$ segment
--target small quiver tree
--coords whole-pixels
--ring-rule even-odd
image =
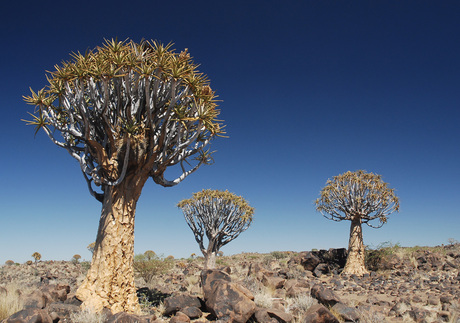
[[[365,250],[363,241],[362,226],[362,222],[373,228],[379,228],[386,223],[389,215],[395,211],[399,211],[399,199],[395,194],[394,190],[389,188],[387,183],[383,182],[380,175],[365,172],[362,169],[354,172],[349,171],[343,174],[333,177],[333,179],[327,181],[326,186],[320,191],[320,198],[316,200],[316,209],[324,216],[328,219],[335,221],[347,220],[351,222],[347,260],[343,273],[361,276],[367,273],[365,265]],[[370,222],[374,220],[379,221],[375,226]]]
[[[213,162],[207,145],[214,137],[223,134],[223,127],[217,117],[219,113],[216,102],[216,94],[211,90],[207,77],[198,71],[186,49],[178,54],[171,49],[172,44],[165,46],[157,42],[140,42],[111,40],[91,51],[72,54],[72,60],[55,66],[55,71],[48,76],[49,85],[25,98],[26,102],[36,107],[28,124],[36,126],[36,131],[43,129],[53,143],[69,152],[78,162],[92,196],[102,203],[102,210],[90,268],[84,281],[76,292],[76,297],[83,302],[82,307],[100,311],[104,306],[114,313],[123,311],[132,313],[140,311],[134,280],[133,268],[134,248],[134,221],[136,205],[145,182],[151,177],[155,183],[166,187],[177,185],[202,165]],[[164,177],[166,170],[175,165],[181,166],[170,174],[174,178],[169,180]]]
[[[252,222],[254,210],[243,198],[227,191],[209,190],[203,190],[200,192],[194,193],[191,199],[187,199],[178,203],[178,207],[182,209],[186,221],[188,225],[193,232],[196,240],[205,258],[205,269],[211,269],[215,268],[216,256],[220,248],[236,238],[249,227]],[[204,240],[205,234],[209,244],[205,249],[205,242]]]
[[[31,256],[35,259],[35,263],[37,263],[41,258],[42,257],[40,253],[36,252],[34,252]]]

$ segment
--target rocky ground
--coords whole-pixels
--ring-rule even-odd
[[[73,296],[87,269],[87,264],[58,261],[51,261],[28,264],[5,265],[0,268],[0,300],[14,294],[20,301],[20,306],[26,309],[1,322],[207,322],[212,321],[271,322],[460,322],[460,243],[446,246],[427,248],[405,248],[390,246],[372,251],[368,255],[369,274],[362,277],[339,275],[346,261],[346,249],[336,249],[302,252],[273,252],[269,254],[242,254],[218,258],[219,271],[202,272],[202,258],[174,260],[166,273],[155,275],[146,282],[140,274],[136,281],[143,312],[142,316],[115,315],[105,312],[103,318],[79,311],[79,302]]]

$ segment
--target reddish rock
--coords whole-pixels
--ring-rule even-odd
[[[37,308],[27,308],[16,313],[12,315],[3,322],[7,323],[53,323],[53,320],[46,310]]]
[[[164,300],[165,311],[164,312],[165,315],[168,316],[175,314],[176,312],[180,311],[185,308],[190,307],[200,308],[201,304],[200,300],[196,297],[183,294],[185,295],[173,296],[169,297]]]
[[[269,288],[275,289],[279,289],[283,288],[284,284],[286,280],[282,278],[278,277],[270,277],[264,274],[261,281],[263,285]]]
[[[334,311],[338,313],[341,317],[347,321],[355,322],[359,322],[360,317],[359,313],[356,308],[349,307],[341,303],[336,303],[332,308]]]
[[[337,295],[330,289],[318,284],[317,284],[312,287],[311,292],[311,296],[319,301],[321,304],[332,307],[333,306],[337,303],[340,303],[341,301]]]
[[[199,308],[195,307],[187,307],[183,308],[179,311],[186,315],[191,319],[196,319],[200,318],[203,314],[201,310]]]
[[[303,323],[340,323],[338,320],[324,305],[320,304],[316,304],[316,305],[311,306],[307,311],[305,316],[303,320]]]
[[[190,317],[185,314],[179,311],[170,319],[169,323],[189,323],[190,321]]]
[[[222,272],[210,270],[202,271],[202,283],[206,305],[209,312],[220,320],[229,320],[236,323],[239,322],[244,323],[248,321],[251,316],[255,313],[256,307],[254,302],[252,293],[245,288],[235,283],[232,283],[229,276]]]

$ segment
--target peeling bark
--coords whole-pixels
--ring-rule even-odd
[[[210,253],[206,253],[205,258],[205,266],[204,268],[205,270],[210,269],[215,269],[216,263],[216,252],[208,252]]]
[[[345,274],[354,274],[358,276],[361,276],[368,273],[365,266],[365,251],[363,241],[361,217],[357,216],[354,216],[351,222],[349,244],[347,261],[344,269],[342,273]]]
[[[91,265],[86,278],[75,294],[83,302],[82,307],[100,311],[105,307],[110,309],[114,313],[121,312],[136,313],[140,311],[134,280],[133,264],[134,258],[134,225],[136,204],[148,175],[141,176],[137,174],[126,175],[125,181],[116,186],[110,186],[106,187],[98,232]]]

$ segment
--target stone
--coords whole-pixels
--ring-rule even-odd
[[[262,280],[263,281],[261,281],[263,285],[269,288],[275,289],[279,289],[283,288],[284,284],[286,280],[280,277],[275,277],[277,276],[272,277],[266,276],[268,275],[263,275]]]
[[[260,323],[278,323],[278,321],[274,318],[270,317],[268,314],[267,309],[263,308],[257,308],[254,314],[254,316],[257,322]]]
[[[224,281],[230,282],[232,280],[231,279],[230,275],[222,271],[216,270],[203,270],[201,274],[201,281],[204,295],[205,294],[210,293],[212,289],[212,284],[217,281],[223,280]]]
[[[336,303],[340,303],[341,301],[337,295],[330,289],[318,284],[317,284],[312,287],[311,292],[311,296],[316,299],[318,300],[318,302],[324,305],[331,307],[335,305]]]
[[[3,322],[7,323],[53,323],[53,320],[46,310],[38,308],[27,308],[16,313],[12,315]]]
[[[244,287],[232,282],[229,276],[222,272],[214,270],[204,270],[201,275],[205,302],[206,306],[210,313],[220,320],[229,320],[236,323],[239,322],[243,323],[248,321],[251,316],[255,313],[256,307],[252,293]]]
[[[164,304],[165,308],[164,315],[169,316],[173,315],[177,312],[180,311],[185,308],[190,307],[200,308],[201,304],[200,300],[196,297],[184,294],[184,295],[173,296],[169,297],[164,300]]]
[[[201,310],[199,308],[195,307],[191,306],[193,307],[186,307],[181,309],[180,312],[181,312],[186,315],[191,319],[196,319],[200,318],[203,314]]]
[[[71,304],[59,303],[51,303],[47,308],[47,309],[51,316],[53,313],[63,322],[63,318],[67,317],[68,318],[71,314],[81,311],[80,306],[75,305]]]
[[[25,309],[32,308],[37,308],[42,309],[46,307],[47,302],[47,298],[44,293],[40,290],[35,290],[30,294],[25,297],[24,302],[24,307]]]
[[[329,273],[329,269],[328,265],[324,263],[321,263],[317,265],[313,272],[314,275],[319,278],[320,277],[324,274],[325,274]]]
[[[358,312],[356,308],[349,307],[341,303],[337,303],[331,308],[340,315],[346,321],[358,322],[360,318],[359,312]]]
[[[290,314],[285,312],[285,311],[273,308],[269,309],[267,309],[267,314],[268,314],[270,318],[275,318],[277,322],[283,323],[287,323],[292,321],[293,320],[293,316]]]
[[[315,304],[317,305],[313,305],[308,309],[302,322],[305,323],[339,323],[339,321],[324,305],[320,304]]]
[[[303,254],[300,260],[300,264],[304,267],[305,270],[311,271],[313,272],[316,267],[320,262],[320,259],[312,253],[311,252],[307,252]]]
[[[190,317],[180,311],[179,311],[170,319],[169,323],[189,323],[190,321]]]

